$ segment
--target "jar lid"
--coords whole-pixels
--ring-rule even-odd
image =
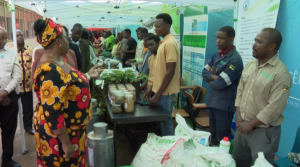
[[[117,107],[121,107],[121,104],[119,104],[113,103],[112,106]]]
[[[114,93],[115,95],[119,96],[123,96],[125,95],[121,92],[119,93]]]
[[[111,92],[115,93],[113,94],[122,93],[121,91],[117,90]]]
[[[133,98],[133,95],[128,94],[124,96],[127,98]]]

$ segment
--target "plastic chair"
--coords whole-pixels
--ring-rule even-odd
[[[274,161],[275,165],[274,163],[275,167],[282,167],[293,166],[297,166],[297,165],[289,160],[288,157],[283,157],[285,158],[281,158]],[[300,153],[300,125],[297,130],[297,132],[293,147],[291,151],[292,152],[296,153]]]

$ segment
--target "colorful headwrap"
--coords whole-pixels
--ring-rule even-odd
[[[41,34],[36,33],[37,38],[37,42],[43,46],[41,47],[45,47],[47,46],[54,40],[63,33],[63,29],[61,25],[59,24],[57,24],[49,18],[46,18],[45,23],[46,26],[43,32],[39,33]]]

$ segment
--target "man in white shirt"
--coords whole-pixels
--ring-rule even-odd
[[[15,90],[20,83],[22,74],[17,55],[14,51],[5,46],[7,42],[7,38],[8,36],[6,30],[0,27],[0,121],[1,125],[0,125],[2,133],[1,138],[2,136],[2,146],[3,150],[2,157],[2,167],[6,166],[11,167],[22,167],[18,163],[12,160],[13,152],[13,141],[17,126],[18,104],[18,98]]]
[[[138,35],[141,40],[137,43],[136,52],[135,59],[141,59],[139,58],[143,59],[144,55],[143,57],[144,53],[143,55],[144,47],[144,41],[143,39],[146,34],[148,34],[148,30],[145,28],[141,27],[140,29],[139,27],[138,34]],[[141,70],[143,63],[144,62],[136,64],[138,65],[138,69]]]

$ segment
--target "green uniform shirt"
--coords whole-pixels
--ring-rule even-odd
[[[112,50],[114,45],[114,36],[112,35],[109,37],[108,38],[106,43],[106,47],[108,47],[109,44],[111,44],[109,48],[106,49],[108,50]]]

